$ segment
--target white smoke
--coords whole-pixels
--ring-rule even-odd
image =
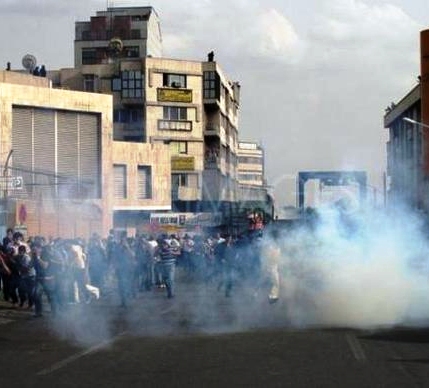
[[[314,231],[303,229],[292,231],[284,237],[282,242],[283,254],[281,266],[282,276],[282,296],[286,299],[287,313],[293,325],[322,325],[356,327],[365,327],[401,324],[415,324],[429,319],[429,276],[428,272],[429,248],[427,240],[423,233],[423,224],[419,219],[403,210],[391,214],[373,209],[362,214],[347,215],[346,221],[339,212],[332,209],[321,211]]]
[[[264,236],[265,244],[279,244],[282,253],[279,265],[280,277],[280,297],[277,303],[270,304],[268,298],[270,285],[263,272],[260,280],[253,279],[243,280],[238,271],[235,273],[231,297],[225,298],[225,287],[218,288],[221,276],[210,282],[189,282],[179,267],[176,279],[176,299],[167,300],[164,290],[140,293],[126,310],[121,310],[115,284],[108,296],[89,305],[73,306],[52,321],[52,327],[61,337],[83,345],[91,345],[116,337],[118,333],[125,331],[134,335],[151,336],[208,334],[245,331],[278,327],[298,328],[314,326],[358,328],[387,327],[397,325],[426,325],[429,321],[429,246],[425,233],[423,220],[418,216],[404,209],[389,213],[383,210],[369,209],[363,212],[359,211],[346,212],[343,208],[332,207],[319,210],[315,218],[301,226],[280,230],[280,238],[271,242],[269,230]]]

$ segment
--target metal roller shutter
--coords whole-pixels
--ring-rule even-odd
[[[79,168],[81,183],[81,196],[88,198],[100,198],[100,182],[101,170],[100,166],[101,160],[100,154],[99,127],[99,120],[98,115],[93,114],[79,113],[79,149],[80,153],[79,164]]]
[[[12,147],[13,151],[12,158],[12,165],[15,170],[14,174],[23,177],[24,185],[27,192],[31,193],[33,188],[32,183],[32,174],[28,171],[32,170],[33,149],[32,145],[33,133],[33,113],[31,108],[17,107],[12,107]]]
[[[55,191],[55,111],[42,109],[34,109],[33,123],[34,139],[33,143],[34,149],[34,178],[35,190],[39,193],[41,193],[43,198],[52,198]]]
[[[76,187],[78,180],[79,173],[78,168],[78,115],[74,112],[59,111],[57,114],[57,153],[58,195],[62,198],[72,198],[76,196]]]

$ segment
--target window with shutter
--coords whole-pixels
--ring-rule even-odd
[[[151,166],[138,166],[138,199],[150,199],[152,196],[152,181]]]
[[[127,196],[127,192],[126,187],[127,183],[126,176],[126,165],[116,164],[113,167],[113,175],[114,183],[113,181],[114,191],[114,197],[120,199],[125,199]]]

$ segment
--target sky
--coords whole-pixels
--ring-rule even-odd
[[[384,110],[392,102],[400,99],[415,86],[420,71],[419,54],[419,32],[429,27],[429,0],[180,0],[154,0],[150,1],[109,0],[110,6],[153,6],[160,16],[164,47],[164,56],[185,59],[206,60],[207,53],[213,49],[217,61],[228,76],[241,84],[241,100],[239,126],[239,139],[261,142],[266,151],[266,177],[278,204],[295,205],[295,181],[298,170],[365,170],[378,194],[382,196],[382,177],[386,167],[386,142],[389,135],[383,125]],[[21,58],[28,53],[35,55],[39,64],[45,64],[48,70],[73,66],[74,21],[88,20],[98,10],[105,10],[108,2],[104,0],[71,1],[67,0],[25,0],[25,8],[22,0],[2,0],[0,4],[0,32],[3,37],[0,53],[0,66],[10,61],[13,69],[21,67]]]

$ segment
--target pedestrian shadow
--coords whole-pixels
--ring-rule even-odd
[[[396,342],[407,343],[429,343],[429,328],[393,328],[387,329],[379,330],[366,334],[359,336],[359,339],[365,340],[380,341]]]

